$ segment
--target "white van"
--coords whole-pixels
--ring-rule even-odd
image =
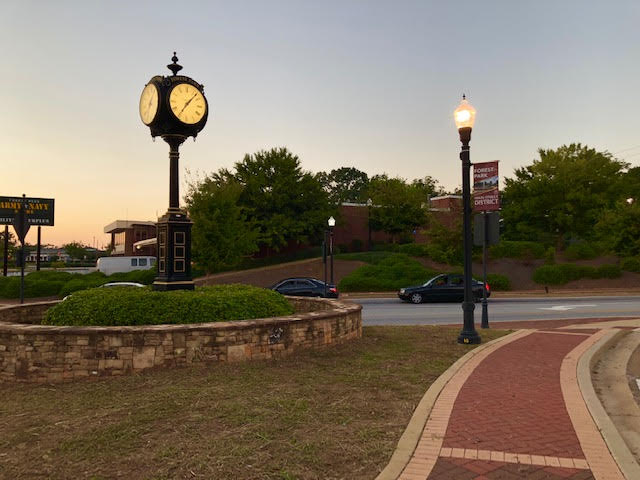
[[[117,272],[128,272],[136,270],[146,270],[154,266],[156,262],[156,257],[148,256],[115,256],[111,257],[102,257],[97,260],[97,270],[107,275],[110,275]]]

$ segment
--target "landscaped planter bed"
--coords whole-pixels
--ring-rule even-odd
[[[239,361],[251,359],[265,359],[289,354],[300,348],[316,348],[360,337],[362,332],[361,306],[335,300],[289,297],[296,313],[289,316],[227,322],[142,326],[97,327],[49,326],[39,324],[46,310],[58,302],[48,302],[0,308],[0,380],[38,382],[54,382],[83,377],[133,374],[149,368],[183,366],[194,363],[224,361]]]

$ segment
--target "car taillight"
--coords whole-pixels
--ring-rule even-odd
[[[333,293],[337,293],[337,288],[333,287],[328,290]]]
[[[487,283],[485,283],[485,288],[487,292],[490,292],[490,285]]]

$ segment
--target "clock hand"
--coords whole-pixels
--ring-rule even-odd
[[[185,104],[182,109],[179,113],[178,116],[182,113],[189,104],[197,95],[197,93],[195,93]]]

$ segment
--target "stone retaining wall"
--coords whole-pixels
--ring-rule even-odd
[[[38,382],[55,382],[93,376],[125,375],[156,367],[184,366],[192,363],[270,358],[289,354],[301,348],[317,348],[359,337],[362,333],[361,306],[334,300],[289,297],[297,313],[291,316],[242,321],[181,325],[167,325],[116,327],[75,327],[39,325],[43,313],[57,301],[0,308],[0,380]]]

